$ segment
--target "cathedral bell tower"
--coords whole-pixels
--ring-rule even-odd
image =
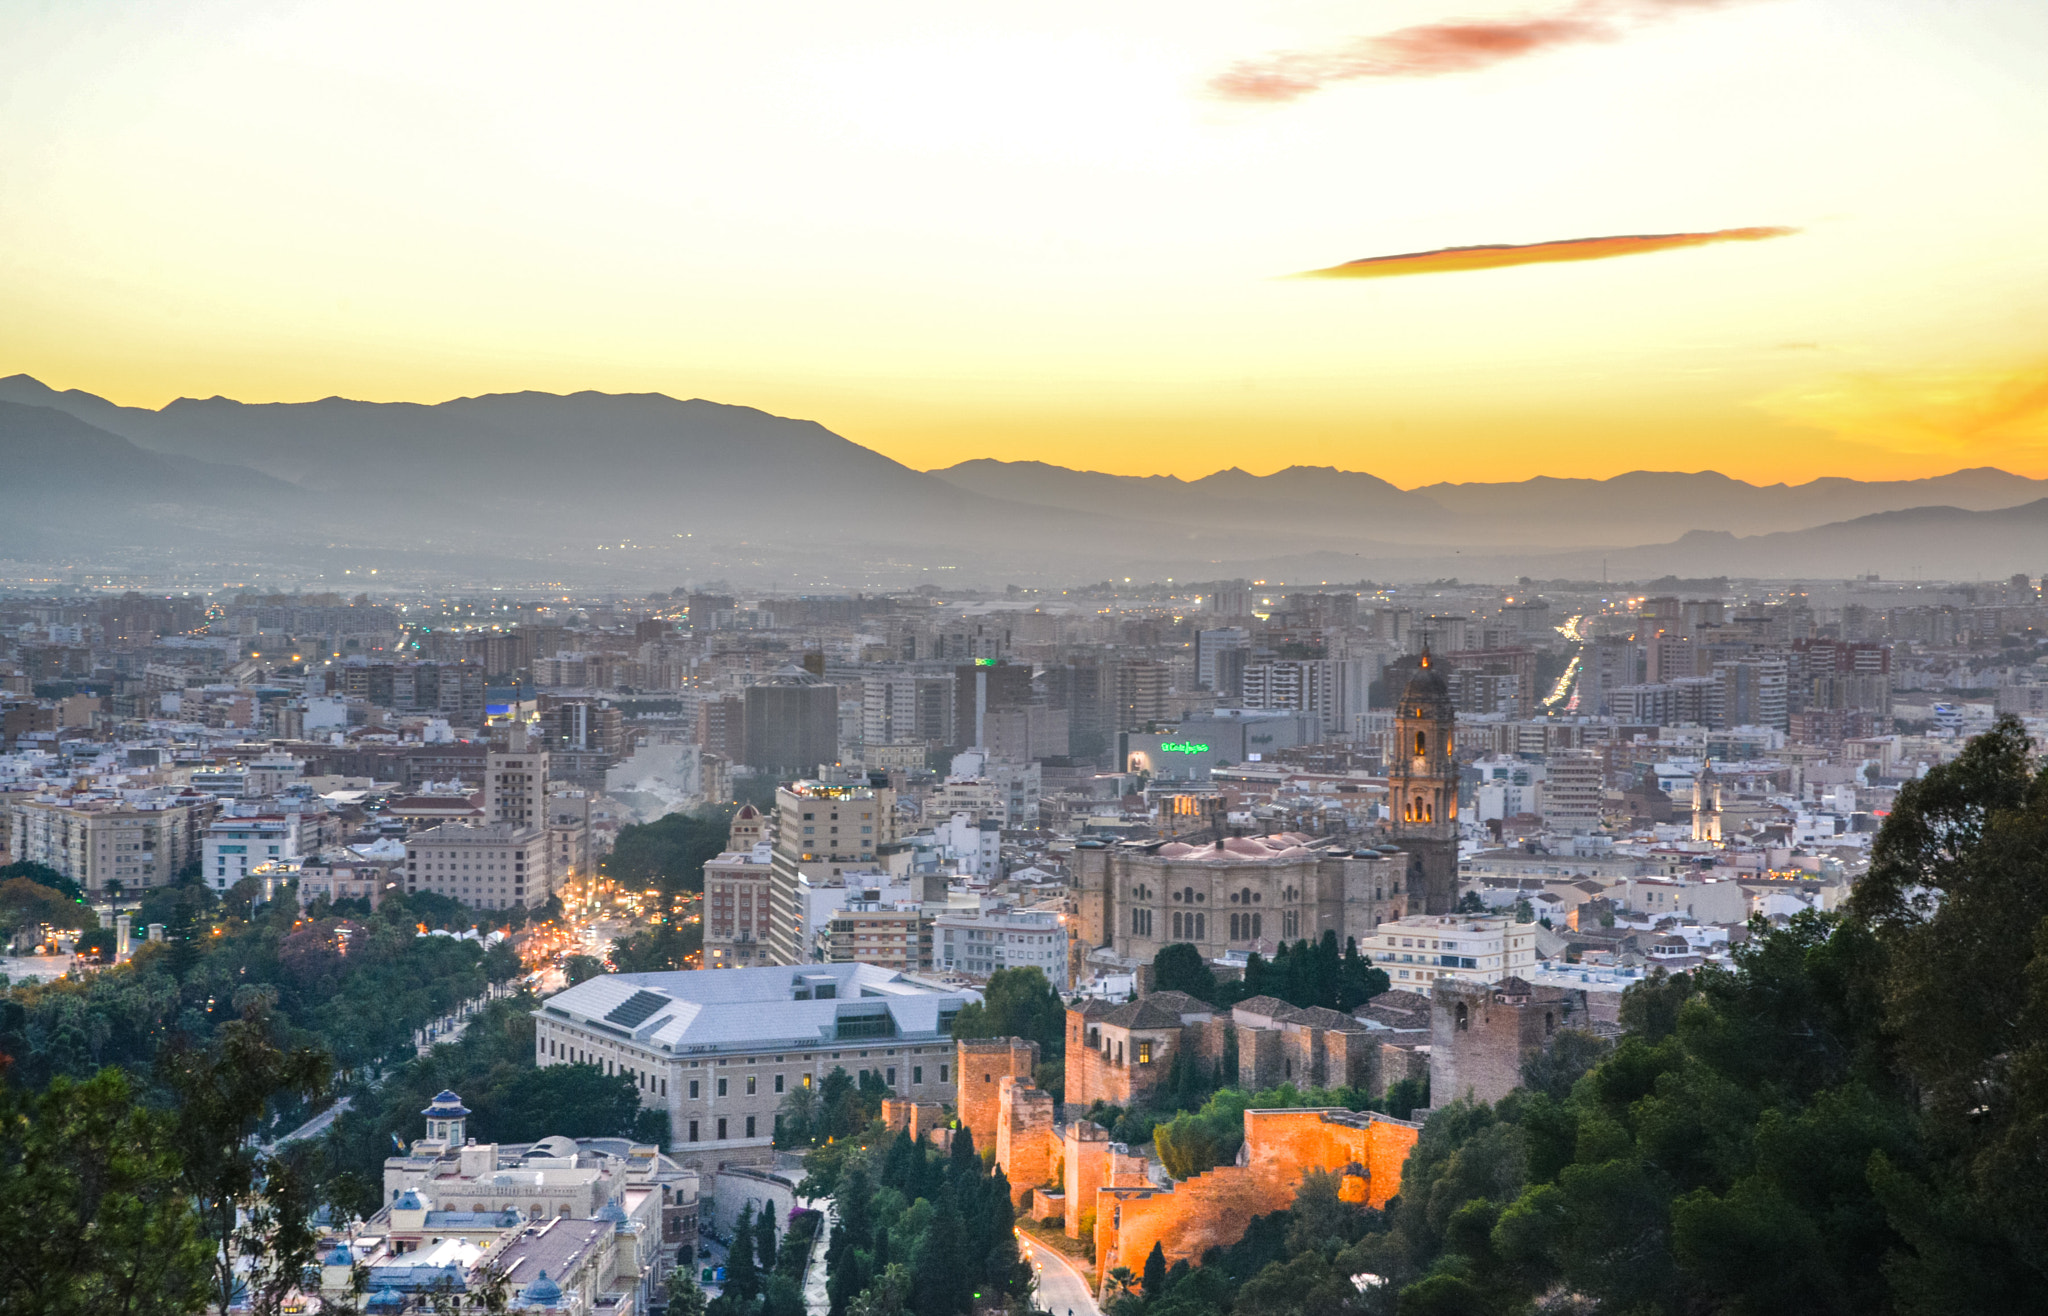
[[[1415,673],[1406,686],[1396,710],[1393,753],[1388,764],[1388,798],[1394,841],[1409,855],[1409,912],[1436,914],[1453,912],[1457,899],[1458,772],[1454,758],[1455,713],[1446,682],[1425,645]]]

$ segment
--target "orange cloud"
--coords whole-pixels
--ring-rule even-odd
[[[1594,237],[1515,245],[1506,244],[1457,247],[1361,259],[1292,276],[1306,278],[1376,278],[1489,269],[1532,264],[1586,261],[1735,241],[1758,241],[1797,233],[1799,229],[1788,227],[1747,227],[1691,233]]]
[[[1240,62],[1210,80],[1210,91],[1224,99],[1259,102],[1291,101],[1335,82],[1374,78],[1414,78],[1475,71],[1558,47],[1620,40],[1633,28],[1695,10],[1723,7],[1740,0],[1583,0],[1558,14],[1487,20],[1465,19],[1417,25],[1359,39],[1340,50],[1327,52],[1283,52]]]

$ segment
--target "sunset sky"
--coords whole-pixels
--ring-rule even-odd
[[[1706,468],[1757,481],[1924,475],[1985,463],[2048,476],[2048,5],[2032,0],[1566,0],[1528,5],[1401,0],[760,3],[0,1],[0,369],[150,407],[180,395],[425,401],[516,389],[666,391],[804,416],[921,469],[989,456],[1142,474],[1334,464],[1403,483]],[[1532,248],[1500,261],[1434,256],[1384,277],[1294,278],[1354,262],[1472,247]],[[1653,247],[1572,243],[1787,229]]]

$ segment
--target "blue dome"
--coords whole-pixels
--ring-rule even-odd
[[[559,1304],[563,1295],[562,1290],[558,1284],[548,1278],[547,1272],[543,1269],[538,1276],[521,1290],[520,1301],[522,1305],[551,1307]]]
[[[354,1258],[350,1248],[346,1243],[339,1244],[323,1258],[322,1264],[329,1266],[353,1266]]]
[[[423,1200],[412,1189],[407,1189],[393,1204],[393,1211],[400,1210],[411,1211],[427,1209]]]
[[[443,1090],[433,1098],[429,1106],[421,1111],[421,1115],[432,1118],[454,1118],[465,1117],[471,1113],[462,1104],[462,1099],[451,1090]]]
[[[617,1198],[610,1198],[595,1214],[595,1219],[621,1225],[627,1222],[627,1215]]]
[[[407,1296],[395,1289],[381,1289],[370,1295],[364,1305],[365,1313],[403,1312],[407,1302]]]

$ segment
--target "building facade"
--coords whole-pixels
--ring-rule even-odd
[[[1412,855],[1387,850],[1341,851],[1306,835],[1282,833],[1273,836],[1232,837],[1204,846],[1175,841],[1077,844],[1071,858],[1077,910],[1076,933],[1088,947],[1107,949],[1126,963],[1147,963],[1167,944],[1192,943],[1207,959],[1256,950],[1270,955],[1282,941],[1318,940],[1326,930],[1363,943],[1382,922],[1401,917],[1413,906]]]
[[[643,1108],[664,1109],[671,1115],[671,1157],[686,1167],[710,1170],[772,1162],[775,1124],[791,1091],[814,1088],[835,1069],[875,1075],[899,1099],[948,1102],[954,1100],[952,1020],[978,994],[946,989],[892,970],[851,964],[601,976],[550,997],[536,1012],[536,1064],[588,1063],[634,1079]]]
[[[415,834],[406,840],[405,887],[408,894],[424,891],[449,897],[477,909],[535,908],[545,902],[552,892],[548,874],[548,834],[539,828],[521,828],[503,822],[478,825],[444,824]]]

